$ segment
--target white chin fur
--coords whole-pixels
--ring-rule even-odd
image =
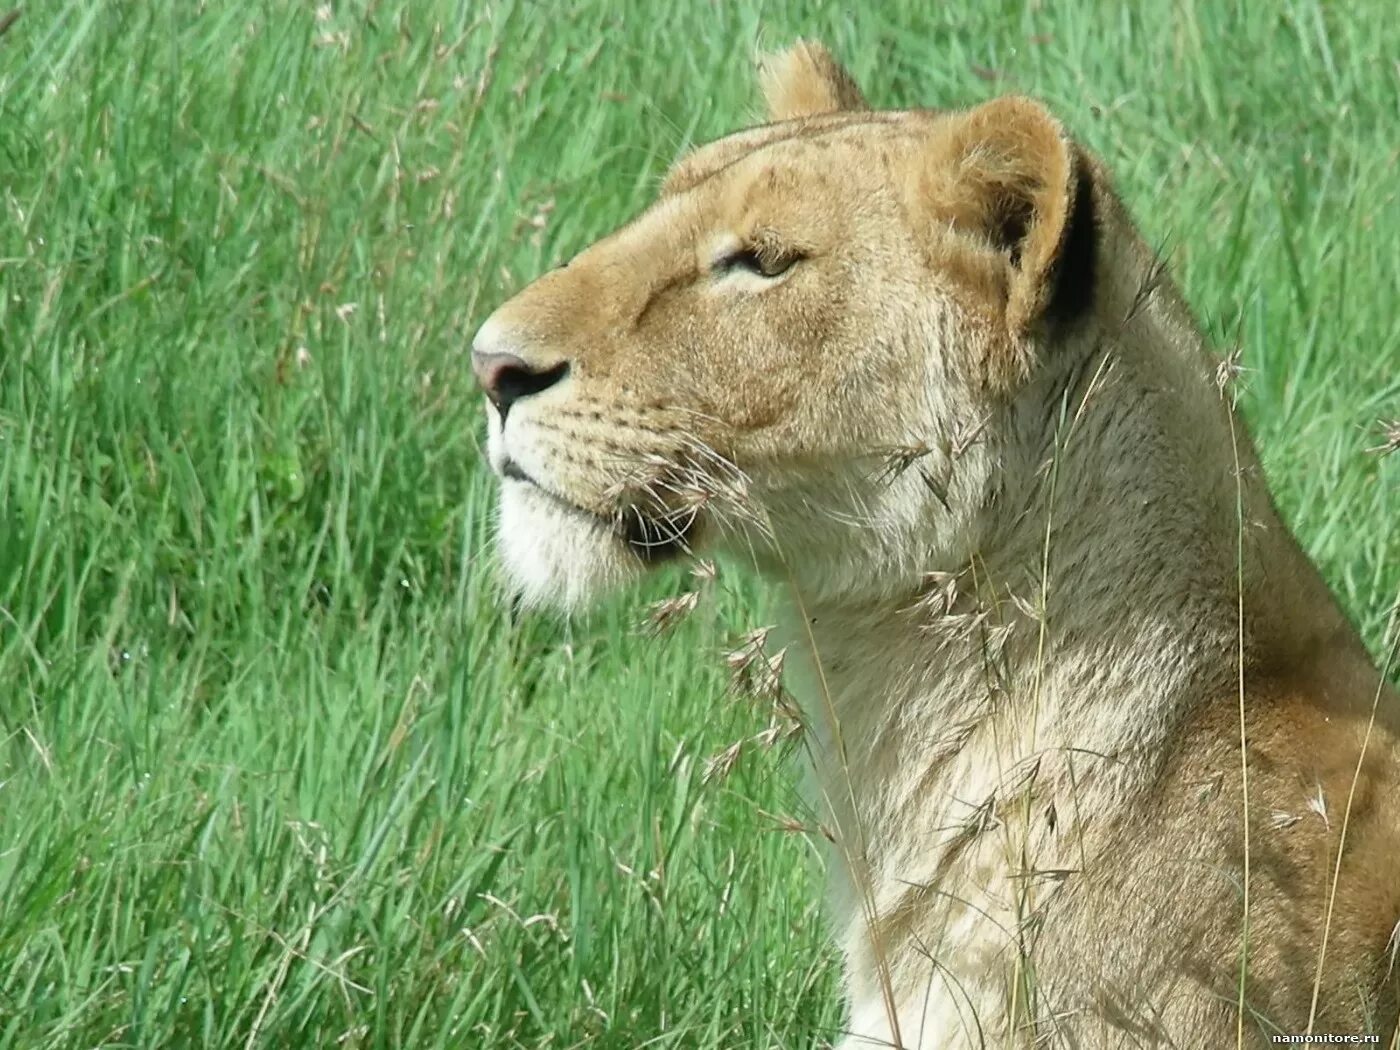
[[[498,542],[508,581],[526,605],[554,607],[568,612],[586,605],[641,574],[642,564],[600,523],[592,522],[580,513],[564,507],[525,483],[506,479],[501,490]]]

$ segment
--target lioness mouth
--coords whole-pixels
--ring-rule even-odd
[[[620,536],[641,559],[648,563],[658,563],[686,552],[690,549],[689,539],[694,530],[696,515],[692,512],[683,512],[660,518],[645,516],[634,507],[620,515],[616,522]]]
[[[690,547],[689,540],[695,528],[696,516],[694,512],[681,511],[659,516],[645,514],[635,506],[622,508],[610,517],[585,508],[543,485],[512,461],[508,459],[501,468],[501,477],[528,485],[535,491],[570,513],[611,532],[621,540],[643,561],[649,564],[656,564],[688,551]]]

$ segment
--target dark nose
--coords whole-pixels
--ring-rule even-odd
[[[499,411],[503,424],[511,406],[519,399],[543,392],[564,378],[570,368],[567,361],[545,367],[536,367],[511,353],[472,351],[473,371],[486,395]]]

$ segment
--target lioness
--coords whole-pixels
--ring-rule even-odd
[[[796,675],[816,743],[815,796],[835,834],[834,925],[844,951],[849,1046],[1257,1047],[1281,1032],[1374,1035],[1395,1046],[1400,868],[1400,708],[1321,579],[1280,520],[1229,394],[1230,363],[1213,360],[1188,310],[1116,199],[1105,171],[1038,102],[1008,96],[966,111],[870,111],[850,76],[818,45],[798,44],[763,68],[769,122],[698,148],[673,167],[652,208],[500,306],[475,336],[473,366],[489,400],[489,460],[502,481],[499,540],[507,573],[526,601],[572,607],[685,551],[732,552],[785,589]]]

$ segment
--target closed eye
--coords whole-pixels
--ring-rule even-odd
[[[749,246],[736,249],[716,259],[712,266],[713,271],[718,277],[735,272],[747,272],[763,278],[774,279],[784,274],[804,257],[802,253],[791,251],[778,251],[766,246],[761,247]]]

